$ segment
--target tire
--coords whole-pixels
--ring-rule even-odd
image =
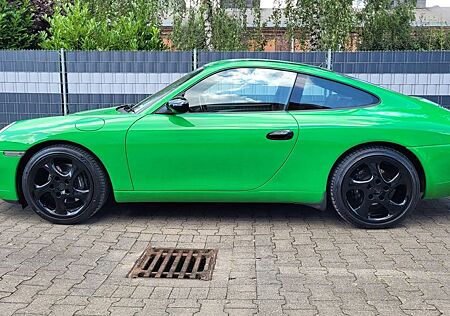
[[[57,224],[75,224],[83,222],[95,214],[106,202],[109,192],[109,181],[105,171],[95,157],[84,149],[71,145],[62,144],[50,146],[40,150],[32,156],[25,166],[22,178],[22,188],[25,199],[32,209],[41,217],[50,222]]]
[[[330,199],[334,208],[341,218],[354,225],[361,228],[386,228],[394,226],[400,222],[410,213],[414,210],[420,198],[420,181],[419,176],[413,164],[407,157],[398,151],[391,148],[380,146],[372,146],[356,150],[343,158],[332,172],[329,188]]]

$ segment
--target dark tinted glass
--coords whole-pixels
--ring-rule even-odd
[[[333,81],[313,76],[302,74],[298,74],[293,92],[291,96],[288,110],[295,110],[322,109],[335,109],[351,107],[366,106],[378,103],[380,101],[375,96],[353,87]]]

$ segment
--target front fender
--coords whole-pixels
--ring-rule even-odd
[[[0,171],[3,171],[0,183],[0,198],[11,200],[17,200],[16,183],[16,176],[19,171],[19,167],[23,167],[26,162],[20,159],[28,159],[36,151],[46,146],[58,143],[69,143],[80,146],[93,153],[104,166],[110,178],[113,190],[132,190],[133,188],[129,172],[125,146],[125,142],[127,130],[137,118],[133,116],[125,116],[105,117],[90,119],[74,115],[74,116],[47,118],[18,122],[7,129],[0,134]],[[14,151],[25,152],[23,158],[2,155],[4,151]]]

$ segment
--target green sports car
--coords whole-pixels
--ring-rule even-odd
[[[374,228],[387,227],[397,223],[415,208],[419,200],[450,196],[450,112],[431,101],[406,96],[323,69],[289,62],[262,60],[228,60],[209,64],[188,74],[137,104],[83,112],[66,116],[45,118],[16,122],[0,131],[0,198],[28,205],[42,217],[54,223],[73,224],[87,219],[101,208],[109,196],[120,202],[274,202],[307,204],[323,209],[331,205],[342,218],[359,227]]]

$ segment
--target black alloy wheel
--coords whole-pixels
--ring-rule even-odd
[[[71,224],[78,223],[90,217],[102,207],[107,197],[108,189],[106,173],[96,159],[88,152],[80,148],[70,145],[59,145],[45,148],[33,155],[26,165],[22,179],[22,188],[27,203],[42,217],[52,222],[62,224]]]
[[[420,197],[420,180],[414,165],[402,154],[394,149],[383,147],[372,147],[356,151],[345,157],[335,170],[330,185],[330,196],[336,210],[340,216],[356,226],[368,228],[382,228],[391,226],[398,223],[407,214],[414,209]]]

